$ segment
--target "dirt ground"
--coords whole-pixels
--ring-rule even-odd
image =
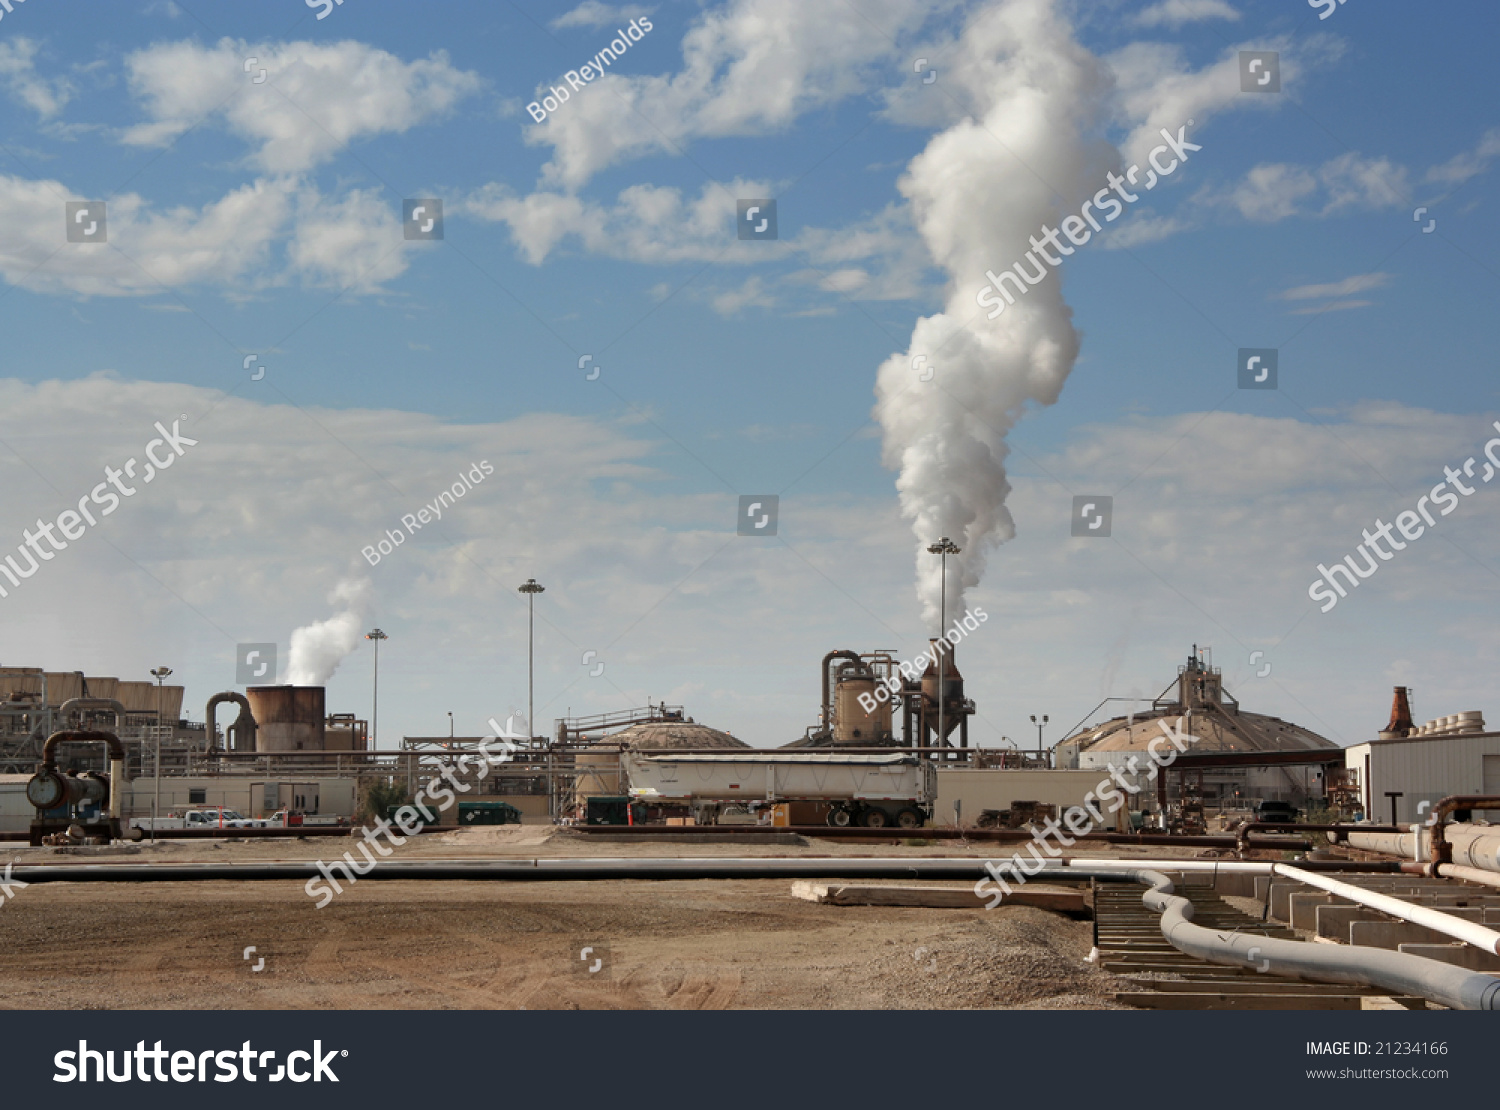
[[[1112,1008],[1117,980],[1087,963],[1092,925],[1023,906],[990,911],[820,905],[794,899],[787,879],[739,881],[489,882],[361,881],[320,911],[299,882],[33,883],[0,907],[0,1006],[16,1009],[339,1009]],[[549,858],[587,856],[956,855],[987,857],[986,846],[944,843],[764,845],[600,842],[548,827],[505,827],[424,836],[400,851],[406,858]],[[343,838],[226,843],[180,841],[88,853],[120,862],[333,858],[352,845]],[[55,850],[18,848],[2,853],[21,864],[59,861]]]

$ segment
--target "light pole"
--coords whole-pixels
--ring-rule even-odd
[[[378,659],[379,643],[390,638],[378,627],[365,635],[365,639],[374,641],[375,650],[374,661],[374,678],[372,728],[370,743],[371,750],[378,748]]]
[[[941,562],[940,617],[940,638],[946,639],[946,556],[959,554],[961,550],[947,537],[942,537],[939,541],[928,546],[927,552],[940,555]],[[941,651],[938,660],[938,744],[946,747],[946,735],[944,731],[945,695],[946,651]]]
[[[528,595],[529,615],[528,658],[528,710],[527,721],[532,740],[535,735],[534,716],[534,604],[535,596],[543,592],[545,588],[532,579],[528,579],[526,583],[518,587],[519,592]]]
[[[1039,722],[1036,715],[1030,715],[1031,722],[1037,726],[1038,732],[1038,746],[1037,753],[1040,757],[1043,751],[1043,728],[1050,719],[1048,715],[1044,714]]]
[[[152,841],[156,841],[156,827],[158,823],[161,781],[160,769],[162,716],[163,710],[163,680],[174,672],[168,667],[158,667],[149,672],[158,682],[158,707],[154,765],[155,779],[155,786],[153,806]],[[112,785],[112,789],[123,790],[123,783]]]
[[[528,748],[532,746],[535,736],[534,713],[534,604],[536,595],[544,592],[544,588],[534,579],[529,579],[517,589],[528,596],[529,616],[528,643],[528,712],[527,716],[528,738]],[[552,744],[548,744],[548,761],[547,784],[549,799],[549,816],[556,818],[555,796],[556,792],[553,771]]]
[[[450,719],[450,740],[454,739],[454,720],[452,711],[446,711]]]

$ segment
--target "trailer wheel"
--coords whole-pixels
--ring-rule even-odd
[[[862,824],[868,828],[882,828],[887,826],[889,822],[889,817],[883,809],[869,806],[862,815]]]
[[[923,823],[923,816],[917,811],[907,807],[899,812],[896,819],[897,825],[904,829],[913,829],[921,827]]]
[[[850,825],[852,818],[850,812],[846,809],[835,807],[829,811],[827,818],[827,825],[834,827],[846,827]]]

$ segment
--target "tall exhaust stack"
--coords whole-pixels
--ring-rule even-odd
[[[256,751],[261,752],[320,751],[325,750],[325,690],[324,686],[272,685],[248,687],[246,693],[255,722]]]
[[[1379,739],[1390,739],[1404,737],[1410,734],[1414,729],[1408,697],[1408,688],[1403,686],[1395,686],[1390,722],[1379,734]]]

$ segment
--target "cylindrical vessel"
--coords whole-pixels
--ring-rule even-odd
[[[107,782],[91,773],[80,777],[60,773],[50,767],[38,771],[27,784],[25,793],[28,801],[39,811],[47,811],[66,805],[75,805],[91,802],[102,802],[108,791]]]
[[[280,685],[248,687],[246,693],[256,725],[256,748],[257,752],[321,751],[325,749],[325,688],[321,686],[301,686]]]
[[[857,671],[851,669],[840,674],[836,684],[834,714],[834,740],[836,744],[866,745],[887,743],[892,735],[892,714],[890,697],[881,700],[876,697],[876,680],[872,672],[864,669]],[[867,712],[865,705],[873,706]]]
[[[936,658],[939,652],[937,639],[932,639],[929,651],[931,659],[922,677],[922,692],[935,714],[938,701],[939,689],[938,667],[942,665],[944,672],[942,688],[947,704],[945,708],[949,713],[963,704],[963,678],[956,665],[953,646],[946,644],[941,653],[941,662]]]

